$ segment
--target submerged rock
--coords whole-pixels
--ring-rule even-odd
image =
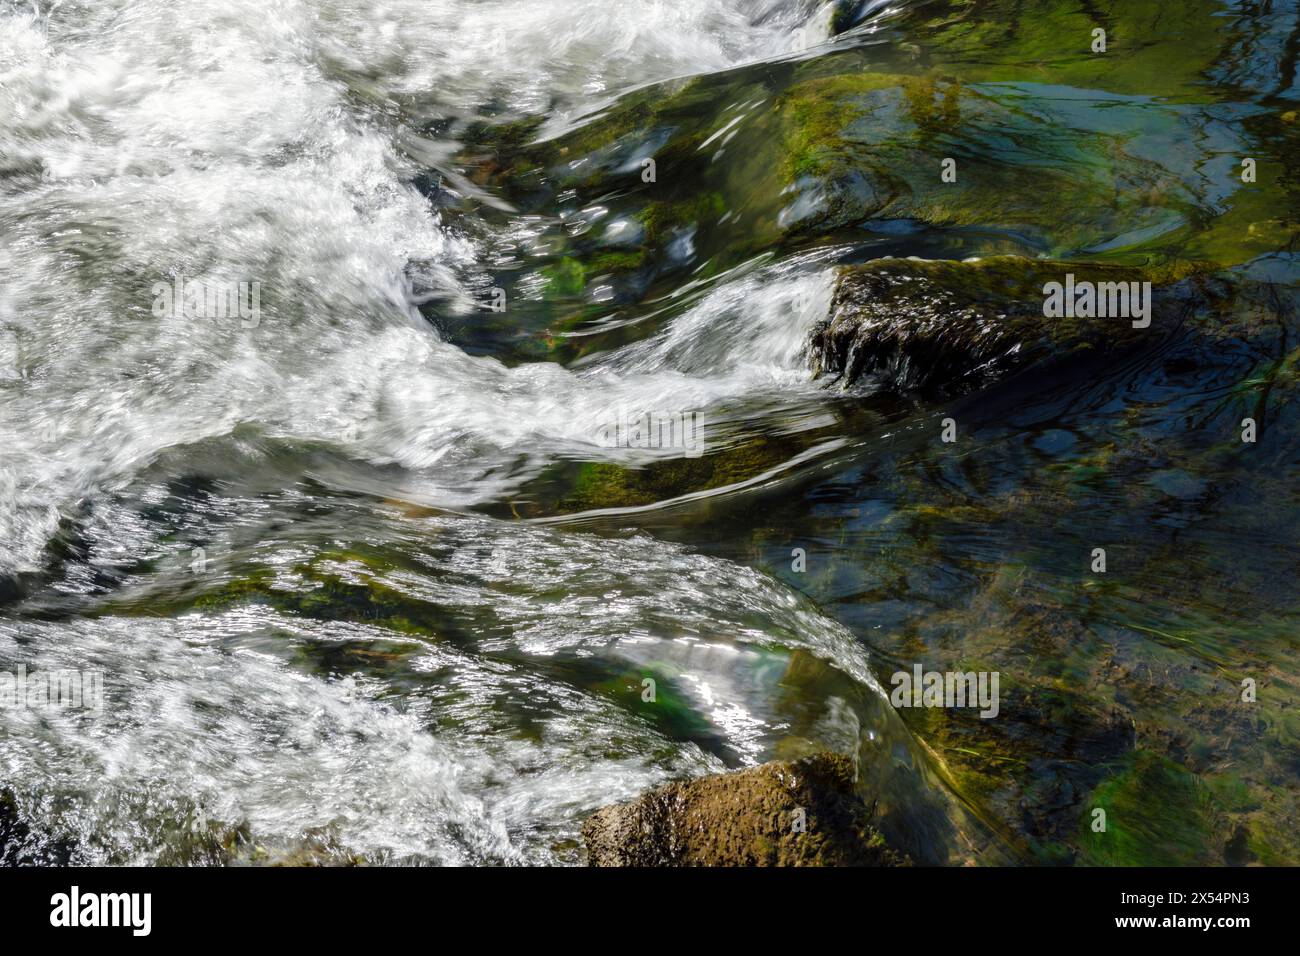
[[[1074,263],[1006,256],[968,261],[882,259],[840,270],[828,317],[812,330],[808,356],[815,376],[830,376],[844,384],[872,384],[884,390],[942,399],[970,393],[1030,367],[1062,359],[1117,352],[1160,340],[1160,332],[1175,325],[1185,313],[1187,297],[1156,281],[1136,268],[1108,264]],[[1090,307],[1071,294],[1070,315],[1048,315],[1046,285],[1060,283],[1063,301],[1068,290],[1089,288]]]
[[[791,762],[773,762],[741,771],[668,784],[628,803],[601,808],[582,827],[590,866],[875,866],[906,865],[906,858],[889,848],[871,823],[871,812],[855,792],[853,763],[847,756],[823,753]]]

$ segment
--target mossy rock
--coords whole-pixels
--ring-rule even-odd
[[[764,252],[790,252],[877,222],[943,230],[973,251],[1013,251],[1135,263],[1197,259],[1230,266],[1294,244],[1299,233],[1295,112],[1269,107],[1239,118],[1232,112],[1250,78],[1285,39],[1274,25],[1248,40],[1260,48],[1224,64],[1220,51],[1248,41],[1214,3],[1199,0],[1173,18],[1162,4],[1050,0],[1031,9],[1011,0],[919,3],[871,14],[876,32],[895,43],[833,48],[808,60],[756,65],[638,88],[560,130],[536,116],[473,124],[459,134],[464,148],[456,160],[469,176],[524,214],[557,217],[525,275],[545,301],[539,312],[552,332],[567,332],[593,317],[579,307],[599,277],[601,299],[625,306],[658,294],[683,272],[707,278]],[[846,0],[827,7],[832,34],[858,24],[871,6]],[[1236,164],[1241,155],[1259,159],[1259,181],[1243,185]],[[1207,127],[1222,132],[1211,153],[1182,145],[1197,141]],[[1107,30],[1110,46],[1104,55],[1088,49],[1094,28]],[[945,159],[957,161],[955,181],[940,178]],[[549,342],[535,354],[575,356]],[[657,163],[657,178],[643,179],[643,160]]]
[[[854,790],[855,773],[850,757],[824,752],[792,762],[772,762],[746,770],[669,784],[628,803],[600,809],[582,827],[590,866],[877,866],[906,865],[906,858],[889,848],[871,823],[871,812]]]
[[[643,506],[690,494],[740,483],[751,479],[785,462],[804,449],[802,441],[785,437],[761,436],[735,446],[728,446],[699,457],[668,458],[650,462],[641,467],[629,467],[613,462],[582,462],[572,475],[569,489],[557,504],[564,511]]]
[[[958,75],[927,72],[919,75],[867,72],[814,77],[794,83],[777,98],[773,110],[781,119],[780,180],[787,202],[779,220],[787,236],[816,235],[869,220],[903,220],[935,227],[991,230],[1047,255],[1138,249],[1195,221],[1206,198],[1187,185],[1197,180],[1184,155],[1167,151],[1167,141],[1191,134],[1198,117],[1193,107],[1158,111],[1128,100],[1059,99],[1051,88],[1032,85],[972,84]]]
[[[1234,34],[1234,21],[1215,0],[1185,0],[1176,11],[1161,0],[1045,0],[1029,5],[1016,0],[926,0],[903,8],[885,24],[907,40],[924,61],[982,81],[1031,81],[1131,95],[1152,95],[1174,100],[1203,96],[1207,76],[1223,66],[1223,50]],[[1093,52],[1094,29],[1106,30],[1106,52]],[[1252,63],[1240,63],[1239,70],[1259,69]],[[1273,82],[1267,71],[1260,70],[1263,81]]]

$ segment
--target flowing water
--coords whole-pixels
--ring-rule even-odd
[[[1292,243],[1295,82],[1295,8],[1252,17],[1228,4],[1196,5],[1226,53],[1177,71],[1158,42],[1101,73],[1043,56],[1054,23],[1023,24],[1008,4],[826,4],[796,0],[357,0],[48,0],[0,5],[0,670],[103,672],[102,709],[0,708],[0,792],[8,802],[6,861],[573,863],[585,815],[665,781],[828,748],[853,753],[886,837],[924,862],[1297,861],[1297,433]],[[831,303],[835,266],[885,256],[1102,253],[1159,242],[1220,264],[1219,324],[1112,367],[950,405],[830,387],[808,370],[807,337]],[[835,206],[835,194],[804,179],[774,186],[771,146],[801,84],[924,70],[983,87],[971,127],[935,147],[1047,191],[1048,212],[1015,205],[967,217],[884,214],[779,234]],[[888,677],[913,666],[1002,673],[1001,718],[892,708]],[[701,456],[601,441],[613,414],[694,413],[707,439]],[[686,130],[707,171],[677,180],[665,163],[660,217],[689,207],[708,226],[663,228],[645,210],[640,164]],[[180,279],[257,284],[257,315],[201,318],[156,306]],[[1034,178],[1068,168],[1109,189],[1100,154],[1133,206],[1071,207]],[[880,148],[903,114],[889,104],[839,125],[862,148]],[[1087,811],[1103,797],[1131,826],[1121,850],[1089,842]],[[1242,149],[1256,151],[1269,192],[1254,210],[1230,174]],[[1231,448],[1237,421],[1251,411],[1265,424],[1256,448]],[[553,165],[515,162],[515,149],[561,150]],[[937,442],[941,417],[961,420],[962,447]],[[1245,677],[1261,685],[1255,710],[1235,706]],[[1088,574],[1090,549],[1109,548],[1107,576]],[[1076,20],[1084,4],[1046,5]],[[482,306],[501,287],[505,312]]]

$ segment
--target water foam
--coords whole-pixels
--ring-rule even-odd
[[[0,470],[0,571],[34,571],[57,522],[103,490],[120,486],[163,450],[256,423],[275,436],[338,443],[359,457],[413,469],[425,500],[460,506],[493,499],[537,469],[526,468],[504,483],[502,466],[528,447],[538,467],[551,455],[592,451],[591,437],[610,405],[641,409],[704,408],[748,389],[797,381],[793,356],[802,324],[765,305],[749,332],[751,283],[709,298],[661,342],[574,375],[547,364],[512,370],[444,344],[411,307],[410,282],[456,294],[455,268],[472,268],[478,249],[445,229],[409,182],[417,171],[396,144],[390,107],[417,91],[484,97],[500,82],[524,95],[571,96],[694,69],[712,69],[779,49],[809,4],[638,4],[626,11],[607,4],[442,3],[155,2],[53,4],[42,18],[18,11],[0,19],[0,97],[10,118],[0,130],[6,177],[0,199],[0,311],[13,363],[0,383],[0,441],[8,450]],[[214,282],[248,280],[261,285],[261,324],[247,329],[232,321],[152,316],[153,284],[177,276]],[[570,66],[593,61],[601,76],[574,86]],[[512,55],[495,59],[483,52],[502,30]],[[729,347],[748,356],[742,369],[724,358]],[[714,321],[724,324],[711,345],[703,341]],[[513,70],[530,74],[532,85],[518,85]]]

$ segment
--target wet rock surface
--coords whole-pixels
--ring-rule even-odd
[[[1129,293],[1148,279],[1137,270],[1119,266],[1033,260],[1003,255],[979,261],[935,261],[884,259],[840,269],[828,318],[812,329],[808,357],[815,375],[844,385],[867,384],[886,390],[943,399],[969,393],[1035,365],[1119,352],[1153,342],[1184,317],[1186,298],[1167,288],[1151,288],[1149,326],[1138,328],[1148,317],[1135,318]],[[1106,302],[1105,315],[1046,317],[1044,285],[1065,282],[1068,274],[1078,283],[1092,283]],[[1121,293],[1127,303],[1121,315],[1116,307]]]
[[[908,863],[902,855],[890,849],[871,824],[871,811],[854,790],[854,766],[847,756],[823,753],[790,762],[773,762],[741,771],[668,784],[628,803],[602,808],[590,817],[582,829],[590,866],[894,866]]]

